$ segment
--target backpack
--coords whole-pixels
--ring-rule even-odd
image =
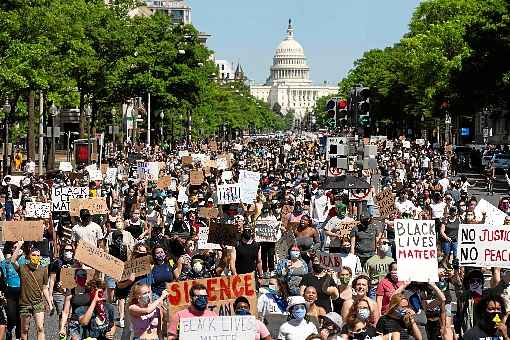
[[[112,232],[112,241],[109,247],[109,253],[113,256],[123,261],[127,261],[127,246],[124,244],[123,239],[123,235],[122,231],[116,230]]]

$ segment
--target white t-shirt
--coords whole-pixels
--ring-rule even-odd
[[[286,322],[280,326],[278,337],[277,340],[301,340],[306,339],[309,335],[314,334],[318,334],[318,331],[316,327],[312,322],[308,322],[304,319],[300,321],[293,319],[287,322]]]
[[[327,218],[329,209],[328,208],[329,198],[325,195],[323,195],[318,197],[314,196],[312,198],[312,219],[316,220],[320,223],[324,222]]]
[[[437,182],[442,186],[442,191],[443,193],[447,191],[445,190],[448,190],[450,181],[449,180],[448,178],[443,178]]]
[[[395,203],[395,205],[398,211],[402,214],[402,213],[406,213],[413,214],[413,212],[416,208],[413,203],[409,200],[405,200],[404,202],[400,202],[400,201],[398,198]]]
[[[269,294],[263,294],[258,298],[257,305],[257,310],[258,314],[264,317],[269,314],[289,315],[287,311],[281,311],[276,302],[272,298],[267,295]]]
[[[350,253],[346,254],[341,254],[340,256],[342,260],[342,266],[350,268],[352,273],[352,277],[353,278],[360,274],[363,270],[360,260],[358,256]]]
[[[94,222],[91,222],[85,227],[80,224],[75,225],[72,230],[72,241],[77,242],[83,240],[91,244],[92,245],[97,246],[98,241],[104,238],[102,229],[99,225]]]
[[[425,157],[421,159],[421,167],[423,168],[427,168],[429,167],[430,159],[427,157]]]
[[[444,211],[447,203],[441,202],[437,203],[434,203],[430,204],[430,205],[432,216],[431,216],[433,219],[438,218],[443,218],[444,216]]]

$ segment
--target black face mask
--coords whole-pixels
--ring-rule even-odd
[[[481,321],[480,322],[480,327],[485,331],[490,334],[495,334],[497,330],[495,328],[497,323],[494,319],[498,316],[501,323],[502,321],[502,314],[499,312],[491,312],[489,313],[485,313],[485,315]]]
[[[367,336],[367,332],[365,330],[364,332],[360,332],[352,335],[352,336],[348,337],[351,339],[360,340],[365,340]]]
[[[341,246],[340,248],[340,252],[346,254],[344,253],[349,253],[351,249],[351,248],[350,244],[349,246]]]
[[[82,224],[87,225],[90,223],[91,219],[91,217],[89,216],[85,216],[81,217]]]
[[[243,230],[242,234],[242,238],[245,240],[250,240],[252,236],[251,230],[245,230],[247,229]]]

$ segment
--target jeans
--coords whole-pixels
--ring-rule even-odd
[[[13,217],[14,213],[14,205],[12,201],[6,201],[4,206],[5,212],[5,216],[7,221],[11,221]]]
[[[6,308],[7,314],[7,330],[11,335],[14,328],[15,328],[15,333],[16,339],[21,339],[21,327],[20,308],[19,304],[20,294],[20,288],[14,288],[8,287],[6,291],[6,296],[7,304]]]
[[[454,258],[458,257],[457,256],[457,242],[453,242],[443,241],[442,248],[443,252],[445,256],[450,256],[448,255],[453,254]]]

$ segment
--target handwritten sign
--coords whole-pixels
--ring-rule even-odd
[[[340,233],[340,238],[342,239],[346,238],[350,238],[351,232],[353,228],[360,224],[360,222],[358,221],[343,221],[337,217],[335,216],[330,219],[327,223],[325,227],[325,229],[330,231],[334,233]]]
[[[234,316],[200,317],[186,318],[180,319],[179,332],[179,338],[189,340],[218,339],[255,339],[257,332],[256,320],[254,316],[239,316]],[[207,337],[203,335],[207,333]]]
[[[207,249],[208,250],[221,250],[221,246],[218,244],[210,243],[208,242],[209,232],[209,227],[200,227],[198,233],[198,235],[197,246],[199,250]]]
[[[485,212],[485,216],[484,225],[503,225],[505,221],[507,215],[489,202],[482,198],[475,207],[474,211],[476,216],[479,220],[483,220],[483,215]]]
[[[324,267],[330,269],[336,272],[341,272],[342,270],[342,260],[340,254],[322,252],[318,252],[320,264]]]
[[[459,249],[458,253],[460,266],[481,267],[493,267],[510,268],[510,225],[499,225],[499,226],[484,224],[461,224],[458,233],[458,241]]]
[[[109,168],[106,170],[105,181],[105,182],[113,184],[116,184],[117,180],[118,169],[116,168]]]
[[[107,253],[101,249],[82,240],[80,240],[75,252],[75,259],[86,265],[87,265],[99,271],[108,275],[118,281],[121,280],[124,269],[124,262],[113,256]]]
[[[151,257],[150,255],[138,258],[133,258],[128,261],[124,262],[124,270],[122,276],[121,281],[127,280],[132,273],[136,277],[141,276],[147,274],[151,271]]]
[[[43,241],[44,223],[41,219],[37,221],[8,221],[0,222],[0,225],[2,229],[3,240],[6,241]]]
[[[33,202],[26,202],[25,217],[42,219],[51,217],[50,216],[51,208],[51,203]]]
[[[157,189],[164,190],[165,190],[171,185],[172,181],[172,177],[170,176],[162,176],[164,177],[160,177],[157,182]]]
[[[69,203],[71,199],[82,198],[89,198],[89,187],[52,187],[52,211],[69,211]]]
[[[69,162],[60,162],[59,165],[59,170],[65,172],[72,172],[73,170],[72,164]]]
[[[398,219],[394,222],[395,228],[396,255],[398,266],[398,276],[400,281],[435,282],[439,281],[438,274],[438,267],[436,241],[435,224],[435,220],[423,220]]]
[[[69,203],[69,208],[70,216],[80,216],[80,209],[88,209],[91,215],[99,215],[108,213],[108,209],[105,197],[98,197],[94,198],[76,199],[71,199]]]
[[[203,207],[199,209],[199,216],[203,218],[209,219],[213,219],[218,217],[219,215],[219,210],[216,208],[209,208]]]
[[[75,272],[78,270],[83,270],[85,269],[69,268],[63,267],[60,271],[60,279],[61,287],[67,289],[71,289],[76,287],[77,285],[75,279]],[[94,278],[96,270],[92,269],[86,269],[87,275],[87,282],[88,282]]]
[[[382,217],[387,218],[396,211],[395,200],[395,196],[390,188],[389,188],[375,195],[376,200],[379,208],[379,215]]]
[[[159,162],[141,162],[137,164],[137,169],[138,175],[140,179],[145,180],[157,181],[159,177]]]
[[[198,186],[202,184],[204,180],[204,176],[202,168],[197,170],[192,170],[190,173],[190,184],[196,186]]]
[[[170,307],[170,312],[173,313],[188,308],[190,301],[189,291],[192,285],[196,283],[200,283],[207,287],[208,299],[209,304],[208,308],[221,316],[234,315],[233,303],[237,297],[242,296],[246,297],[250,301],[251,315],[256,315],[257,311],[257,299],[254,273],[240,275],[216,277],[206,279],[194,280],[189,280],[177,282],[172,282],[167,284],[167,289],[169,293],[168,299]]]
[[[241,191],[239,184],[222,184],[224,185],[219,185],[217,186],[217,190],[218,204],[222,205],[225,204],[240,203],[240,199]]]
[[[260,179],[261,174],[258,172],[249,171],[245,170],[240,170],[239,175],[239,180],[238,182],[241,188],[241,202],[248,204],[254,203],[257,197],[257,195]]]
[[[193,158],[190,156],[183,156],[181,159],[183,165],[192,165],[193,161]]]
[[[256,222],[255,229],[255,242],[269,242],[273,243],[279,240],[280,232],[279,223],[276,221],[271,221],[267,220],[267,221],[262,220]]]
[[[224,224],[216,223],[215,221],[211,221],[209,228],[208,243],[212,243],[235,246],[238,239],[238,234],[235,229],[234,225],[228,224]]]

